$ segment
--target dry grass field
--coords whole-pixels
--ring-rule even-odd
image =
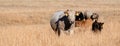
[[[70,0],[72,1],[68,0],[34,0],[0,0],[0,46],[120,46],[120,0]],[[52,15],[55,11],[61,10],[65,10],[67,9],[78,10],[82,11],[89,10],[93,11],[99,14],[100,16],[101,21],[103,21],[105,23],[103,27],[103,29],[101,33],[100,32],[96,33],[91,31],[91,28],[86,28],[83,30],[82,30],[78,28],[80,30],[75,30],[75,33],[72,35],[67,35],[63,34],[59,37],[57,36],[51,28],[50,25],[50,19]]]

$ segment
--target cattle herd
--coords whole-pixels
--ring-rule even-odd
[[[101,22],[98,22],[99,16],[98,14],[93,12],[87,11],[83,12],[79,11],[68,10],[62,11],[63,10],[59,11],[58,11],[54,13],[50,21],[50,24],[54,32],[58,34],[59,37],[61,33],[61,31],[64,31],[66,33],[73,34],[74,32],[74,28],[79,27],[83,27],[81,26],[77,23],[85,22],[89,19],[93,20],[92,21],[92,27],[91,25],[92,29],[93,32],[100,31],[103,29],[103,24],[105,23]]]

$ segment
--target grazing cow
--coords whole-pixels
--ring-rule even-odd
[[[76,11],[75,16],[75,21],[81,21],[85,19],[85,17],[82,12]]]
[[[73,11],[68,10],[64,11],[60,11],[56,12],[55,13],[51,19],[50,22],[50,24],[52,28],[55,32],[55,33],[58,32],[58,36],[60,36],[61,30],[66,31],[68,31],[70,34],[74,32],[73,30],[75,23],[75,16],[74,18],[75,12]]]
[[[102,28],[103,30],[103,24],[105,23],[99,22],[98,23],[96,19],[94,23],[93,21],[92,27],[92,31],[96,32],[97,30],[101,31]]]
[[[93,21],[98,20],[99,15],[96,13],[89,11],[85,11],[84,14],[86,21],[88,19],[92,19]]]

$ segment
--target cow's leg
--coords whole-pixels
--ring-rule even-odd
[[[95,27],[96,26],[92,25],[92,31],[96,32],[95,31]]]
[[[58,22],[54,23],[56,24],[55,34],[58,30]]]
[[[70,34],[74,34],[74,30],[75,24],[74,21],[72,25],[71,24],[70,31],[69,29]]]
[[[99,31],[101,31],[101,28],[99,28]]]
[[[58,32],[58,36],[60,36],[60,29],[59,25],[60,27],[59,21],[59,19],[56,23],[56,29],[54,29]]]
[[[60,33],[60,29],[59,25],[60,27],[59,20],[56,24],[56,28],[57,26],[56,30],[58,31],[58,36],[60,36],[61,31]]]
[[[59,37],[61,32],[60,31],[59,25],[58,28],[58,35]]]

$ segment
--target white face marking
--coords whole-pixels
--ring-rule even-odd
[[[74,14],[75,16],[75,11],[68,11],[69,16],[69,20],[74,22],[75,21],[75,17]]]

